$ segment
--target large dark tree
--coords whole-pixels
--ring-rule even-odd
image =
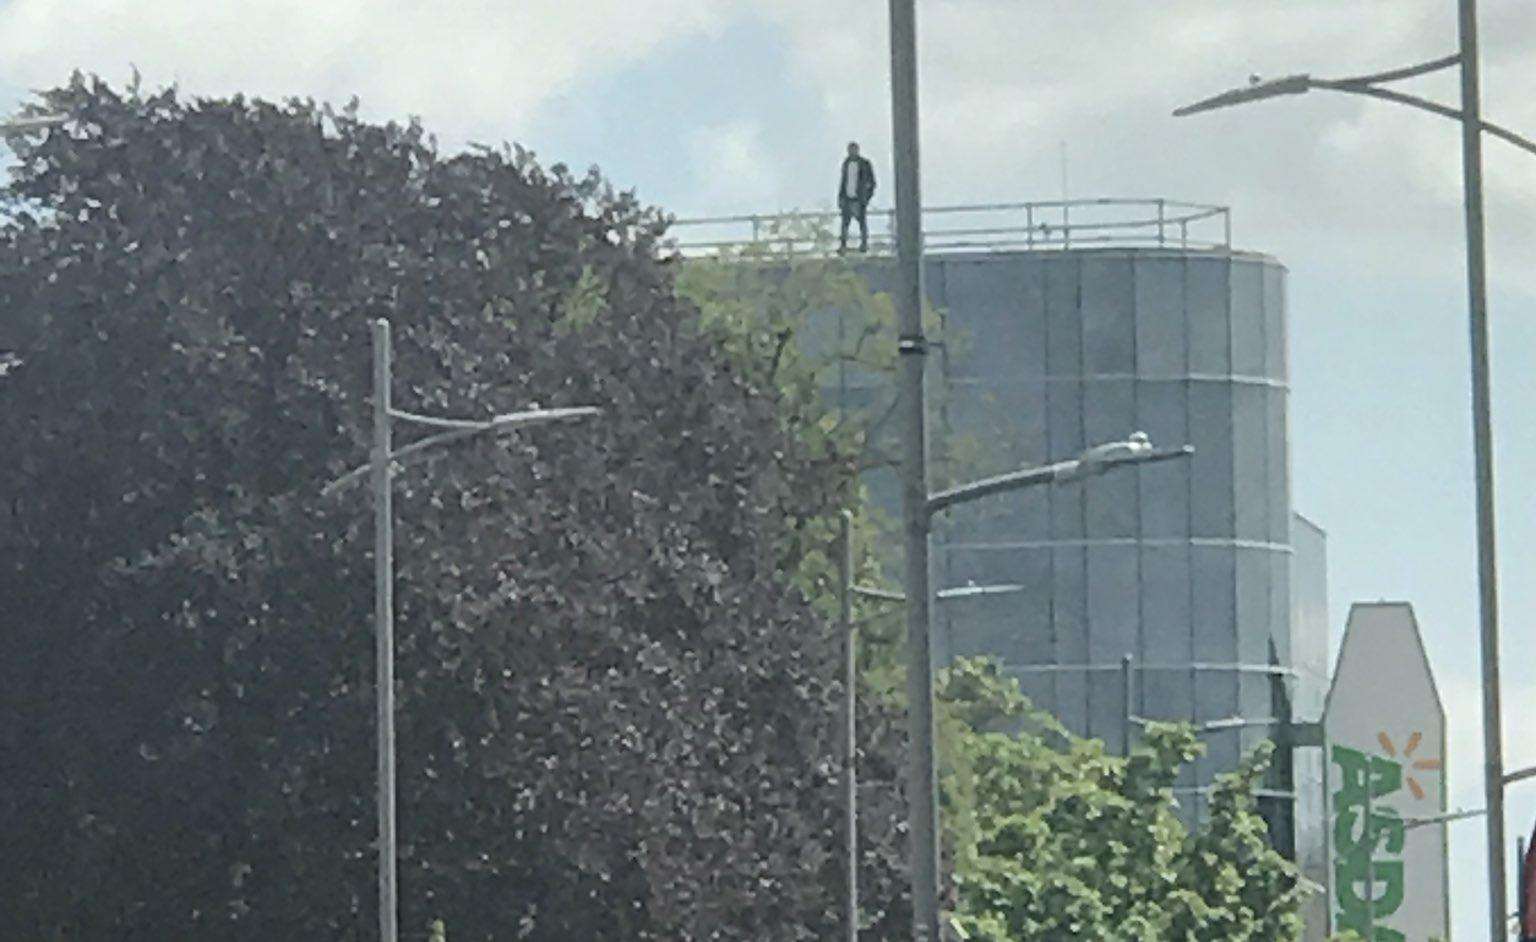
[[[440,155],[417,126],[376,126],[308,104],[127,95],[79,78],[39,102],[70,117],[62,128],[14,142],[18,155],[0,252],[0,338],[22,361],[0,379],[0,887],[0,939],[368,939],[375,926],[370,517],[363,487],[322,498],[325,481],[367,460],[370,317],[388,318],[396,335],[395,400],[402,408],[474,418],[539,405],[601,405],[602,419],[457,444],[397,481],[398,648],[403,926],[415,938],[440,917],[452,939],[825,939],[836,927],[835,640],[790,583],[815,548],[811,535],[847,493],[848,460],[783,426],[770,391],[676,296],[656,248],[664,221],[595,176],[541,169],[522,151]]]

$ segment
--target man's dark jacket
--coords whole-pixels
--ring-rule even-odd
[[[872,163],[866,158],[849,156],[845,158],[840,168],[837,191],[839,205],[848,200],[845,190],[845,184],[849,161],[855,161],[858,166],[858,202],[867,204],[875,191],[876,185],[874,172]]]

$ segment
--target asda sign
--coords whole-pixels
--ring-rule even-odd
[[[1371,603],[1352,607],[1324,716],[1326,768],[1325,784],[1329,845],[1329,902],[1334,931],[1354,930],[1369,942],[1422,942],[1449,936],[1447,855],[1444,823],[1419,823],[1446,813],[1444,714],[1412,611],[1407,603]]]

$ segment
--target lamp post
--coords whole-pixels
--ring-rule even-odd
[[[1458,121],[1461,125],[1471,372],[1478,577],[1484,727],[1486,820],[1490,934],[1494,941],[1505,939],[1506,867],[1504,856],[1504,788],[1514,780],[1503,768],[1495,530],[1481,146],[1481,133],[1486,132],[1534,154],[1536,142],[1481,119],[1476,0],[1458,0],[1458,54],[1400,69],[1339,80],[1319,80],[1303,74],[1233,90],[1173,111],[1177,117],[1262,99],[1322,89],[1365,95],[1403,104]],[[1384,84],[1459,66],[1461,101],[1460,110],[1380,86]]]
[[[844,650],[844,695],[841,710],[845,831],[845,875],[844,926],[846,942],[857,942],[859,929],[858,911],[857,734],[856,705],[857,664],[856,625],[852,613],[852,600],[855,595],[880,601],[902,603],[907,601],[906,593],[856,583],[851,531],[851,515],[845,510],[841,518],[840,586],[840,624]],[[984,595],[1009,594],[1023,591],[1023,586],[1009,584],[969,585],[941,590],[935,596],[940,601]]]
[[[930,626],[927,468],[924,376],[927,345],[922,326],[921,217],[917,92],[915,0],[889,0],[896,246],[897,261],[895,302],[898,324],[900,434],[902,439],[901,488],[904,532],[907,641],[907,682],[910,747],[907,787],[914,942],[937,942],[941,939],[938,908],[937,773],[933,748],[934,728]]]
[[[393,466],[402,459],[419,456],[435,445],[510,428],[597,415],[600,410],[590,407],[539,409],[502,415],[486,421],[435,418],[392,408],[390,396],[392,359],[390,323],[382,318],[372,323],[373,367],[373,442],[370,461],[327,484],[321,494],[331,494],[366,475],[371,478],[375,523],[375,579],[376,701],[379,922],[381,942],[398,942],[396,782],[394,704],[393,525],[392,500]],[[392,423],[396,420],[444,430],[398,449],[392,446]]]
[[[896,238],[896,288],[894,296],[898,325],[898,391],[902,460],[899,474],[904,532],[907,639],[907,681],[910,751],[907,775],[910,839],[910,874],[914,942],[941,942],[938,896],[939,862],[937,772],[934,749],[933,673],[930,621],[929,532],[933,514],[955,503],[1036,483],[1029,475],[1044,471],[1047,479],[1070,473],[1063,466],[1017,473],[934,495],[928,493],[925,370],[927,344],[922,325],[922,239],[915,0],[889,0],[894,199]]]

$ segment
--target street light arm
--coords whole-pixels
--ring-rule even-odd
[[[16,118],[0,122],[0,135],[25,132],[60,126],[68,120],[68,115],[41,115],[32,117]]]
[[[1458,122],[1463,121],[1463,114],[1460,110],[1410,94],[1368,85],[1356,84],[1356,80],[1320,81],[1314,83],[1315,87],[1374,97],[1410,106],[1442,116]],[[1536,143],[1516,133],[1486,121],[1479,121],[1479,125],[1483,131],[1508,142],[1528,152],[1536,154]]]
[[[849,590],[854,594],[873,599],[894,602],[905,602],[907,598],[904,593],[872,586],[860,585],[850,585]]]
[[[497,415],[488,420],[472,420],[432,417],[395,409],[390,410],[389,415],[394,418],[422,425],[475,432],[496,430],[503,427],[520,426],[564,419],[594,416],[601,411],[595,407],[565,407],[549,409],[535,409]]]
[[[1404,830],[1409,830],[1420,827],[1451,822],[1486,815],[1486,809],[1475,809],[1473,810],[1460,810],[1444,814],[1419,818],[1404,818]]]
[[[1314,83],[1308,74],[1299,74],[1278,79],[1256,83],[1248,87],[1230,90],[1192,104],[1174,110],[1173,115],[1178,117],[1284,95],[1301,94],[1314,87]]]
[[[467,422],[463,420],[437,419],[391,410],[391,416],[431,425],[448,425],[450,430],[428,436],[391,452],[391,461],[398,461],[438,445],[471,437],[478,434],[552,421],[600,415],[600,409],[593,407],[570,407],[543,410],[532,410],[501,415],[488,422]],[[326,485],[322,490],[322,495],[328,496],[348,484],[360,479],[371,470],[371,462],[350,471]]]
[[[952,506],[995,494],[1021,489],[1031,486],[1051,483],[1056,480],[1059,474],[1077,466],[1079,461],[1074,459],[1008,473],[980,480],[932,494],[927,501],[927,512],[930,517]]]
[[[1194,453],[1193,446],[1186,445],[1178,448],[1140,450],[1095,460],[1087,457],[1074,459],[991,477],[932,494],[927,502],[928,516],[932,516],[953,506],[996,494],[1018,490],[1037,485],[1072,481],[1104,473],[1114,468],[1128,465],[1152,463],[1186,457]],[[1093,448],[1084,454],[1091,455]]]
[[[1532,766],[1527,768],[1505,774],[1502,780],[1506,786],[1527,779],[1536,778],[1536,766]]]
[[[1403,104],[1460,122],[1464,117],[1460,110],[1411,94],[1380,87],[1380,83],[1394,81],[1434,72],[1458,64],[1461,57],[1455,55],[1395,70],[1337,80],[1317,79],[1303,74],[1257,83],[1248,87],[1230,90],[1195,103],[1175,109],[1172,115],[1179,117],[1284,95],[1301,94],[1313,89],[1324,89],[1368,96]],[[1536,143],[1501,126],[1479,119],[1478,124],[1481,130],[1536,155]]]
[[[1461,57],[1458,53],[1415,65],[1336,81],[1343,83],[1364,84],[1376,84],[1402,80],[1460,65]]]

